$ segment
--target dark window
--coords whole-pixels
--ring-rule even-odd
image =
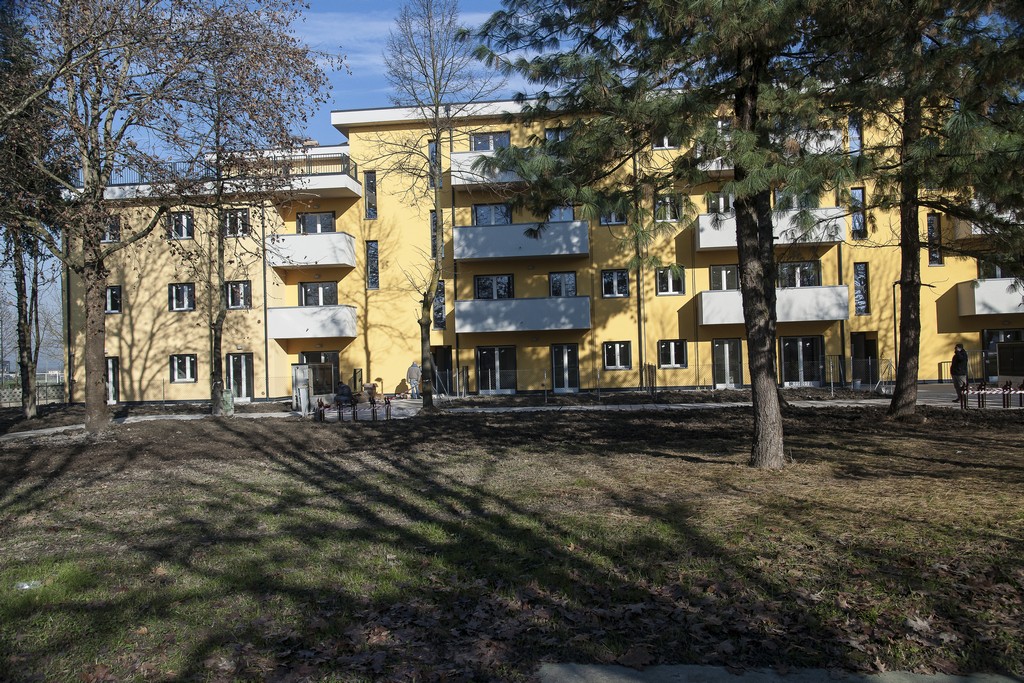
[[[168,217],[168,237],[175,240],[190,239],[194,239],[194,219],[192,211],[176,211],[170,213]]]
[[[225,283],[227,308],[234,310],[251,308],[251,283],[248,279],[244,281],[230,281]]]
[[[195,309],[195,287],[194,283],[175,283],[169,285],[168,294],[169,310],[178,312],[185,311],[191,311]]]
[[[869,272],[868,263],[864,262],[854,262],[854,291],[855,315],[866,315],[870,313],[870,305]]]
[[[483,275],[485,276],[474,276],[475,299],[510,299],[514,298],[513,287],[513,275]]]
[[[940,216],[937,214],[929,214],[927,217],[927,238],[929,265],[943,265],[943,254]]]
[[[675,195],[664,195],[655,198],[654,215],[655,220],[659,222],[676,222],[680,220],[681,216],[681,205],[680,198]]]
[[[379,262],[378,241],[374,240],[372,241],[366,241],[366,285],[368,289],[379,289]]]
[[[551,128],[545,129],[545,138],[547,142],[561,142],[567,140],[571,129],[559,127],[560,128]]]
[[[576,282],[576,272],[554,272],[549,274],[550,294],[551,297],[574,297],[577,295]]]
[[[505,204],[474,204],[472,210],[473,225],[477,226],[490,225],[507,225],[511,224],[511,211],[509,205]]]
[[[122,289],[120,285],[106,287],[106,294],[105,313],[118,313],[122,312]]]
[[[808,287],[821,285],[821,276],[820,261],[804,261],[802,262],[783,262],[778,265],[778,287]]]
[[[706,205],[707,213],[725,214],[733,211],[733,198],[729,193],[717,192],[711,192],[706,197]]]
[[[849,151],[852,156],[858,156],[862,148],[862,122],[859,114],[851,114],[848,119],[848,137]]]
[[[681,142],[678,136],[673,132],[661,130],[652,135],[652,147],[655,149],[673,149],[681,146]]]
[[[441,163],[437,141],[432,140],[428,142],[429,183],[429,188],[438,188],[443,187],[443,183],[441,173]]]
[[[445,291],[443,280],[439,280],[437,286],[433,303],[433,325],[434,329],[442,330],[446,328]]]
[[[551,209],[548,218],[548,222],[567,222],[574,221],[575,219],[573,206],[559,206]]]
[[[600,217],[600,223],[603,225],[608,225],[623,224],[627,221],[625,215],[615,211],[611,211],[604,214]]]
[[[631,343],[628,341],[618,341],[614,342],[604,342],[603,347],[604,369],[627,369],[631,368]]]
[[[510,133],[507,131],[499,131],[500,132],[479,133],[471,135],[471,145],[472,151],[492,151],[498,149],[510,147]]]
[[[224,237],[240,237],[247,236],[250,232],[249,210],[245,208],[224,209],[221,218]]]
[[[658,342],[658,356],[659,366],[663,368],[683,368],[687,366],[686,345],[686,340],[662,340]]]
[[[102,242],[119,242],[121,238],[121,232],[120,217],[114,216],[109,218],[102,238]]]
[[[738,265],[717,265],[710,267],[710,281],[712,290],[739,290],[739,278]]]
[[[851,233],[852,239],[867,239],[867,220],[865,206],[865,190],[861,187],[856,187],[850,190]]]
[[[626,269],[617,269],[615,270],[602,270],[602,296],[607,298],[629,297],[628,280],[628,274]]]
[[[364,173],[364,195],[365,219],[378,219],[376,171],[368,171]]]
[[[296,223],[296,233],[303,234],[335,233],[335,225],[335,216],[333,212],[319,212],[315,213],[301,213],[297,214]]]
[[[311,283],[300,283],[299,288],[299,306],[322,306],[337,305],[338,301],[337,292],[337,282],[315,282]]]
[[[656,271],[656,295],[679,295],[685,293],[684,273],[681,266],[666,268],[658,268]]]
[[[434,210],[430,210],[430,250],[431,258],[436,258],[438,253],[438,229],[437,212]]]

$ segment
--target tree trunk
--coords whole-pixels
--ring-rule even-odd
[[[84,293],[85,325],[84,355],[85,377],[84,395],[86,410],[85,429],[92,433],[100,432],[110,425],[110,415],[107,406],[105,346],[105,305],[106,271],[102,262],[93,261],[86,263],[81,273]]]
[[[921,323],[920,316],[921,284],[921,244],[919,220],[919,178],[915,160],[911,158],[910,148],[920,139],[922,120],[922,110],[920,101],[904,99],[904,119],[902,123],[900,211],[901,253],[899,351],[894,391],[888,411],[891,417],[904,417],[916,413],[920,354]]]
[[[222,416],[223,412],[222,396],[225,388],[223,360],[222,356],[223,332],[227,309],[227,295],[225,279],[225,238],[223,233],[224,227],[218,217],[217,224],[214,228],[214,238],[216,245],[215,265],[216,273],[213,284],[215,289],[212,299],[216,302],[216,313],[211,325],[211,403],[213,416]]]
[[[737,241],[740,266],[740,282],[746,334],[753,406],[754,432],[749,466],[765,469],[780,469],[784,466],[783,427],[779,400],[775,350],[776,332],[774,242],[769,193],[765,191],[736,200]],[[756,131],[758,121],[757,96],[764,61],[754,56],[740,57],[740,70],[747,75],[746,81],[736,92],[734,104],[738,127],[744,131]],[[738,183],[745,179],[746,171],[736,162],[735,176]]]
[[[35,354],[33,354],[32,313],[38,310],[38,302],[31,302],[26,281],[25,259],[26,253],[22,235],[14,231],[10,234],[13,245],[13,258],[17,314],[18,355],[21,384],[21,393],[23,414],[27,420],[37,417],[36,372]],[[32,286],[32,295],[37,297],[37,288]],[[35,269],[32,277],[36,276]]]
[[[421,303],[421,313],[419,321],[421,349],[421,377],[420,388],[423,408],[429,409],[434,407],[433,394],[434,363],[430,348],[430,337],[432,317],[433,296],[424,293]]]

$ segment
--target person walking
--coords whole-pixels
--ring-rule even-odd
[[[965,392],[967,387],[968,365],[968,354],[961,343],[956,343],[951,363],[950,370],[957,396],[953,402],[963,402]]]
[[[406,378],[410,388],[411,398],[416,399],[420,398],[420,391],[421,369],[415,360],[414,360],[407,371]]]

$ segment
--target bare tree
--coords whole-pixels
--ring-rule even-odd
[[[458,0],[409,0],[401,9],[385,45],[384,57],[387,79],[393,90],[391,101],[397,106],[410,108],[419,125],[415,130],[378,136],[378,155],[374,160],[384,177],[390,174],[408,180],[404,190],[410,196],[430,202],[436,224],[432,227],[431,250],[419,264],[406,264],[406,275],[418,298],[422,375],[422,397],[424,409],[433,407],[434,362],[430,351],[430,337],[435,299],[439,284],[444,278],[444,248],[446,228],[454,226],[454,206],[450,219],[446,220],[442,208],[442,145],[446,142],[451,150],[453,133],[457,120],[480,110],[479,104],[499,90],[505,84],[493,71],[484,71],[473,55],[474,47],[464,39],[467,33],[459,22]]]

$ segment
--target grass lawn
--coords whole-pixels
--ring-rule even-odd
[[[542,661],[619,663],[634,666],[675,663],[941,672],[990,671],[1024,675],[1024,414],[921,410],[924,420],[894,424],[877,408],[800,410],[786,410],[787,449],[793,461],[782,473],[757,472],[745,467],[752,425],[748,408],[659,413],[467,414],[328,426],[294,419],[158,421],[119,426],[96,438],[79,433],[4,443],[0,455],[0,681],[217,680],[529,680]]]

